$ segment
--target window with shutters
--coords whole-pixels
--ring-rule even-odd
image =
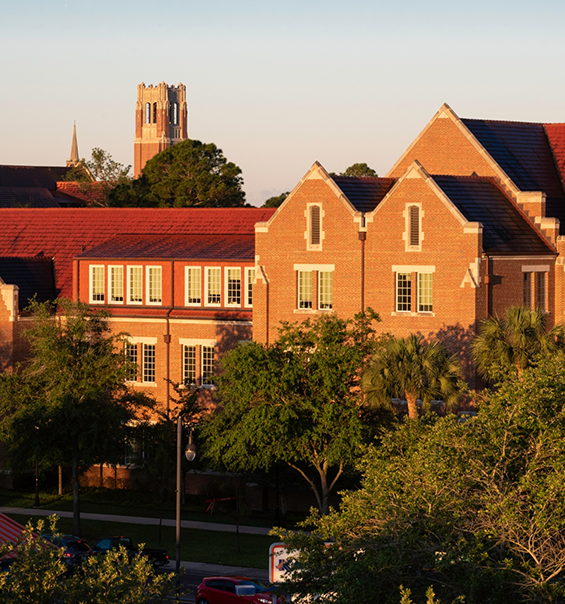
[[[422,212],[420,205],[414,204],[407,206],[405,214],[406,216],[406,232],[404,236],[406,241],[406,251],[421,251],[421,243],[423,239],[421,225]]]
[[[308,250],[321,250],[322,248],[323,233],[322,228],[322,216],[323,214],[321,206],[316,204],[310,204],[307,209],[308,227],[307,231],[308,245]]]

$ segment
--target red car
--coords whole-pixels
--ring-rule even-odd
[[[276,597],[273,601],[273,589],[245,577],[223,577],[206,577],[198,587],[196,595],[196,604],[271,604],[277,601]]]

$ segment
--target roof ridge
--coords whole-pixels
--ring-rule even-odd
[[[332,176],[332,179],[339,178],[341,178],[353,180],[366,180],[370,181],[383,180],[395,180],[395,179],[391,177],[371,176],[357,176],[339,175],[335,175],[337,176]]]
[[[533,125],[538,125],[542,126],[546,124],[543,122],[537,122],[517,120],[498,120],[494,119],[474,118],[460,118],[464,123],[466,120],[471,121],[478,121],[492,123],[516,124]]]

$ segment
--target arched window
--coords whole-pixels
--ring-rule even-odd
[[[418,247],[420,244],[420,208],[417,206],[409,206],[409,245],[412,247]]]
[[[151,123],[151,107],[150,103],[146,103],[145,106],[145,123],[147,124]]]
[[[175,102],[173,105],[173,125],[178,125],[179,122],[178,117],[178,103]]]
[[[155,101],[153,104],[153,123],[157,123],[157,104]]]

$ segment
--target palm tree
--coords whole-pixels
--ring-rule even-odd
[[[439,342],[426,343],[420,335],[412,335],[404,339],[393,339],[387,342],[383,348],[373,356],[362,376],[362,385],[370,405],[377,406],[390,405],[392,397],[406,398],[408,405],[408,414],[411,419],[418,419],[418,414],[416,402],[418,398],[428,403],[435,398],[443,398],[447,408],[451,408],[461,396],[463,383],[460,378],[461,370],[458,358],[447,354]]]
[[[490,316],[483,320],[479,327],[479,332],[472,344],[472,350],[473,358],[481,374],[493,380],[500,371],[506,373],[514,369],[519,376],[535,359],[541,356],[556,354],[565,350],[565,332],[562,324],[556,325],[549,330],[549,315],[539,309],[531,309],[525,306],[513,306],[507,309],[505,316],[501,318]]]

